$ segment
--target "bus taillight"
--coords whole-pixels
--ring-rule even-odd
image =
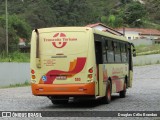
[[[36,72],[32,69],[31,72],[33,74]]]
[[[93,75],[92,77],[92,74],[88,74],[88,78],[91,79],[92,79]]]
[[[93,67],[88,70],[89,73],[93,73]]]
[[[34,75],[32,75],[32,79],[35,79],[37,77]]]
[[[32,68],[31,73],[32,74],[31,77],[32,79],[36,79],[36,78],[35,74],[34,76],[35,72]]]
[[[91,79],[93,78],[93,67],[89,69],[88,72],[88,78]]]

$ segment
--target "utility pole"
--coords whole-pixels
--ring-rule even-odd
[[[5,0],[5,7],[6,21],[6,51],[8,57],[8,11],[7,6],[8,8],[7,0]]]

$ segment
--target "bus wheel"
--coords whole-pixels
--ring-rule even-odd
[[[53,104],[67,104],[68,102],[68,100],[51,100]]]
[[[103,103],[108,104],[110,103],[111,99],[111,84],[109,80],[108,80],[106,88],[106,93],[104,97],[102,98],[103,102]]]
[[[125,98],[126,96],[126,85],[127,87],[126,83],[126,81],[124,84],[123,91],[120,91],[119,95],[120,93],[120,98]]]

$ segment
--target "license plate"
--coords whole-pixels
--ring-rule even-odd
[[[65,76],[57,76],[56,79],[59,80],[66,80],[68,78]]]

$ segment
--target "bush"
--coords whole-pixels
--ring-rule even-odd
[[[6,52],[2,52],[0,56],[0,62],[29,62],[30,60],[30,58],[29,53],[20,53],[19,51],[15,51],[17,52],[9,53],[8,57],[5,53]]]
[[[18,45],[19,41],[19,38],[24,38],[28,41],[24,41],[28,43],[30,38],[31,32],[31,28],[29,24],[23,19],[19,17],[16,15],[9,15],[8,18],[8,42],[9,52],[18,50],[19,49]],[[7,44],[3,41],[5,41],[5,15],[1,15],[3,16],[0,16],[0,33],[1,31],[0,36],[1,36],[0,39],[0,51],[3,51],[5,48],[5,44]]]

